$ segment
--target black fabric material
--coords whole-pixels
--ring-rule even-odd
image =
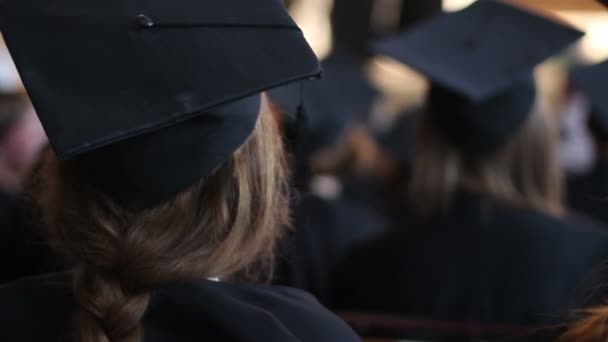
[[[606,88],[608,76],[608,60],[595,65],[575,69],[571,74],[571,81],[576,88],[583,92],[588,99],[590,103],[591,110],[590,115],[590,124],[594,134],[600,139],[604,141],[608,141],[608,100],[605,95]]]
[[[85,154],[75,159],[95,178],[100,189],[123,206],[136,211],[153,207],[187,188],[198,181],[201,177],[209,174],[243,144],[255,127],[260,109],[260,96],[255,96],[226,105],[184,122],[170,126],[160,130],[140,135]]]
[[[338,217],[333,203],[312,194],[307,194],[292,203],[293,209],[293,221],[294,229],[288,240],[284,241],[284,252],[281,257],[281,268],[277,269],[274,279],[275,284],[291,286],[311,292],[321,303],[327,305],[331,294],[331,265],[335,260],[330,258],[332,251],[334,231],[338,225]]]
[[[0,192],[0,241],[1,245],[0,250],[0,283],[18,279],[23,273],[29,263],[26,256],[25,249],[25,233],[22,229],[22,221],[19,214],[18,198],[11,194],[4,192]]]
[[[304,196],[294,205],[294,225],[295,231],[289,240],[285,241],[285,252],[281,258],[280,268],[277,275],[277,284],[292,286],[305,290],[313,294],[323,305],[331,307],[334,301],[332,291],[333,271],[351,246],[356,243],[363,241],[380,232],[384,225],[383,217],[367,201],[370,197],[360,197],[356,195],[346,194],[337,200],[327,200],[313,194]]]
[[[262,0],[252,6],[249,0],[205,1],[182,0],[170,4],[162,1],[131,2],[111,1],[86,5],[74,0],[57,0],[51,5],[29,0],[1,0],[0,5],[0,28],[30,96],[56,154],[62,159],[73,159],[87,153],[85,159],[98,176],[100,187],[122,205],[134,210],[147,209],[163,202],[207,175],[229,157],[251,135],[259,110],[259,92],[292,82],[319,76],[320,72],[318,61],[297,26],[289,16],[280,0]]]
[[[487,0],[477,2],[461,11],[437,15],[426,22],[398,36],[376,44],[375,51],[391,57],[420,71],[434,82],[458,92],[473,101],[480,101],[493,96],[525,77],[539,64],[558,53],[583,36],[582,32],[499,1]]]
[[[427,111],[435,126],[454,144],[469,155],[482,156],[490,154],[506,143],[523,126],[533,107],[536,97],[536,90],[533,76],[529,75],[525,80],[518,82],[507,90],[501,92],[481,102],[472,102],[458,93],[436,84],[432,84],[427,105]]]
[[[601,222],[608,225],[608,161],[604,160],[599,160],[593,168],[588,172],[584,174],[575,176],[569,176],[567,180],[567,199],[569,207],[576,212]]]
[[[443,0],[426,0],[422,1],[416,0],[402,0],[400,24],[400,29],[405,30],[410,29],[436,15],[442,13],[443,4]]]
[[[349,49],[360,56],[365,57],[369,57],[371,53],[369,46],[369,42],[376,38],[376,33],[372,24],[372,14],[377,0],[334,0],[333,9],[331,15],[331,19],[333,38],[335,45]]]
[[[61,270],[64,265],[60,258],[51,252],[50,248],[46,242],[44,230],[33,218],[33,214],[29,203],[16,195],[3,192],[0,192],[0,284],[11,282],[21,278]]]
[[[439,113],[437,120],[451,138],[459,137],[454,141],[469,153],[482,154],[501,145],[517,131],[529,113],[533,103],[535,93],[533,82],[529,83],[528,79],[537,65],[561,51],[582,36],[581,32],[499,1],[479,1],[459,12],[441,14],[400,35],[377,44],[376,52],[393,58],[412,67],[428,77],[432,84],[430,96],[427,102],[430,111]]]
[[[304,292],[289,288],[231,284],[207,281],[162,286],[154,292],[151,305],[143,320],[144,332],[144,342],[198,342],[202,341],[247,342],[352,342],[361,340],[348,326],[321,306],[313,297]],[[22,280],[0,289],[0,320],[2,324],[0,331],[0,340],[16,342],[47,341],[51,342],[70,341],[70,320],[74,304],[70,292],[65,285],[69,279],[64,275],[53,275],[48,277]]]
[[[572,311],[595,285],[593,281],[596,272],[602,272],[605,268],[604,262],[608,256],[608,235],[602,226],[569,218],[561,220],[536,211],[506,207],[479,195],[463,193],[455,198],[449,212],[426,219],[411,219],[382,236],[352,249],[337,276],[335,291],[340,308],[347,309],[402,314],[406,316],[449,321],[470,321],[488,323],[538,325],[553,322]]]
[[[394,27],[394,30],[379,30],[375,25],[375,21],[385,20],[382,18],[375,18],[378,13],[377,7],[385,5],[380,0],[334,0],[334,4],[331,16],[331,20],[334,44],[340,48],[346,48],[359,55],[368,57],[374,54],[373,53],[369,43],[382,37],[394,34],[396,30],[405,29],[410,29],[430,17],[442,12],[442,0],[400,0],[401,4],[398,27]]]
[[[298,28],[289,16],[279,0],[258,1],[254,7],[248,0],[223,1],[221,7],[214,1],[181,1],[177,4],[155,1],[145,3],[112,1],[86,6],[75,0],[62,0],[47,6],[31,0],[3,0],[0,4],[0,26],[34,105],[59,156],[66,158],[145,132],[151,131],[203,113],[212,108],[289,82],[314,76],[320,73],[317,61]],[[147,29],[137,26],[137,15],[149,16],[157,25]]]

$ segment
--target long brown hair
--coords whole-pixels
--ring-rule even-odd
[[[587,311],[585,317],[575,324],[571,326],[569,330],[556,341],[561,342],[604,342],[608,340],[608,306],[604,307],[601,307]]]
[[[268,110],[263,110],[256,128],[249,140],[211,175],[159,207],[139,213],[132,213],[118,206],[110,199],[98,192],[74,162],[58,161],[52,153],[48,154],[40,172],[41,178],[37,196],[45,222],[49,228],[50,245],[73,263],[73,291],[76,301],[74,320],[75,340],[79,342],[105,342],[109,341],[136,342],[142,339],[141,320],[147,309],[151,292],[155,287],[168,282],[220,277],[224,280],[236,277],[250,277],[271,272],[275,242],[288,222],[288,200],[285,161],[281,142],[274,120]]]
[[[557,134],[556,126],[543,109],[542,103],[538,102],[527,121],[517,134],[501,149],[489,157],[479,158],[464,155],[458,148],[446,141],[433,125],[428,115],[423,115],[419,121],[412,174],[408,189],[412,205],[419,214],[428,215],[437,210],[444,210],[449,206],[454,195],[459,190],[468,189],[485,193],[498,200],[511,205],[535,208],[558,214],[562,211],[561,174],[558,167],[558,158],[556,146]]]

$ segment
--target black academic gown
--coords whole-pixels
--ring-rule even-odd
[[[0,190],[0,283],[14,280],[19,278],[22,274],[23,269],[27,263],[26,257],[24,240],[18,213],[17,198],[13,195]]]
[[[154,292],[150,306],[143,320],[144,342],[199,342],[203,341],[224,342],[343,342],[360,341],[359,337],[343,322],[324,309],[313,297],[304,292],[288,288],[233,284],[209,281],[165,285]],[[0,288],[0,341],[23,342],[44,341],[48,342],[69,341],[70,319],[73,308],[73,300],[66,284],[70,278],[65,275],[58,274],[41,278],[31,278]]]
[[[312,293],[323,305],[329,306],[333,303],[332,292],[333,271],[352,244],[365,240],[377,234],[383,227],[384,223],[380,214],[367,205],[355,194],[349,193],[335,199],[325,199],[314,194],[305,195],[298,201],[293,210],[294,232],[286,246],[289,251],[288,255],[283,255],[277,283],[296,287]]]
[[[0,191],[0,284],[13,281],[23,277],[36,275],[60,269],[58,258],[52,253],[44,240],[44,234],[41,228],[30,220],[32,215],[31,210],[22,199],[15,195]]]
[[[569,220],[557,219],[538,211],[509,208],[474,194],[462,194],[457,197],[451,210],[428,220],[416,220],[352,249],[337,275],[335,291],[340,309],[392,313],[417,318],[447,321],[527,325],[537,325],[551,322],[577,307],[577,298],[584,297],[602,263],[608,256],[608,234],[601,229]]]
[[[608,225],[608,160],[603,161],[599,161],[591,171],[583,175],[573,176],[569,177],[567,184],[568,204],[571,209],[581,214],[602,222]]]

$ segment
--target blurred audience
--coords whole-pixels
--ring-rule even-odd
[[[378,94],[364,74],[365,58],[344,51],[335,51],[322,63],[325,74],[322,80],[302,85],[298,84],[273,90],[269,94],[283,120],[292,154],[293,185],[299,192],[293,200],[292,207],[294,214],[294,233],[287,243],[284,261],[278,271],[276,282],[303,288],[313,293],[324,303],[330,291],[329,284],[332,267],[348,244],[366,231],[375,229],[374,225],[364,221],[345,230],[344,217],[342,185],[338,178],[320,173],[317,165],[329,155],[333,157],[349,139],[349,133],[356,122],[364,120],[370,111]],[[352,210],[346,209],[350,216]]]
[[[553,117],[547,114],[532,79],[532,68],[576,41],[580,34],[557,23],[505,4],[490,1],[477,3],[461,12],[445,15],[380,45],[378,50],[425,73],[432,81],[429,97],[418,123],[407,207],[411,216],[377,238],[361,244],[350,251],[336,277],[336,307],[345,310],[384,312],[437,320],[533,325],[549,322],[575,308],[578,291],[584,291],[586,281],[608,256],[608,236],[599,226],[563,215],[561,201],[561,180],[558,166],[556,124]],[[507,41],[484,40],[477,30],[468,29],[483,25],[486,35],[502,35]],[[538,35],[531,35],[521,27],[536,27]],[[507,48],[520,41],[520,50]],[[511,23],[516,20],[523,26],[515,28]],[[552,41],[542,40],[546,36],[555,37]],[[489,55],[496,56],[491,62],[485,59]],[[520,55],[526,55],[526,63],[521,62]],[[494,18],[491,25],[485,19],[489,17]],[[512,70],[508,77],[502,71]]]

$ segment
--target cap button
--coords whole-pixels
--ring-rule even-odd
[[[135,19],[138,26],[139,27],[143,29],[147,29],[152,28],[155,24],[153,20],[148,16],[143,14],[139,14],[141,15],[137,15]]]

